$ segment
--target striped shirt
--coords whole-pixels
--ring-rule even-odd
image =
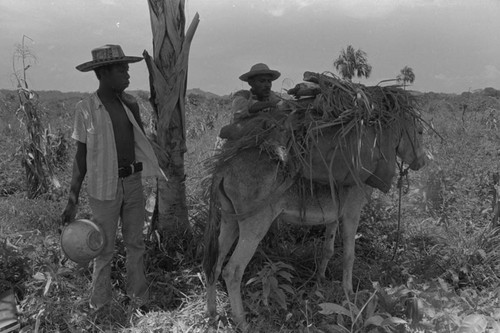
[[[118,182],[118,160],[113,128],[110,116],[98,96],[96,91],[88,97],[77,103],[72,138],[85,144],[87,148],[86,160],[88,177],[87,182],[87,186],[88,194],[92,197],[99,200],[111,200],[115,199]],[[142,177],[159,176],[161,172],[156,156],[150,143],[138,124],[129,108],[122,102],[128,118],[133,126],[135,142],[135,157],[137,162],[142,162],[143,166]]]

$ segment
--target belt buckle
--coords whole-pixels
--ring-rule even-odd
[[[136,173],[137,172],[142,171],[142,163],[140,162],[133,162],[133,163],[124,167],[122,167],[118,169],[120,178],[125,178]],[[123,176],[120,176],[120,173],[123,173]]]
[[[121,178],[125,178],[129,176],[133,173],[133,166],[129,165],[128,166],[122,167],[118,169],[119,173],[119,177]],[[120,173],[122,174],[120,177]]]

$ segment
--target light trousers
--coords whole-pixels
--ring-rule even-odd
[[[119,178],[115,200],[98,200],[91,197],[89,202],[93,215],[94,222],[100,226],[104,232],[105,242],[103,251],[94,260],[91,297],[90,302],[93,307],[99,308],[112,300],[111,265],[115,247],[115,242],[119,223],[121,219],[121,230],[126,250],[127,295],[134,301],[140,304],[144,303],[149,297],[149,286],[145,276],[144,265],[144,257],[145,249],[143,231],[145,219],[145,203],[140,171],[126,178]]]

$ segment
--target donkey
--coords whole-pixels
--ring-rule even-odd
[[[394,170],[396,166],[396,155],[413,170],[418,170],[425,165],[425,154],[421,145],[422,125],[419,119],[407,116],[400,126],[380,128],[367,127],[361,142],[355,142],[354,146],[361,144],[360,169],[358,181],[344,179],[345,175],[332,180],[326,190],[305,191],[308,195],[304,198],[298,191],[297,178],[288,177],[279,172],[279,163],[257,148],[250,148],[242,151],[213,173],[211,186],[209,219],[205,233],[204,269],[207,280],[207,309],[210,316],[216,317],[216,282],[221,272],[227,287],[233,318],[238,327],[245,332],[248,328],[240,290],[243,274],[258,245],[275,219],[279,217],[285,222],[306,226],[324,224],[326,227],[322,258],[318,272],[319,277],[324,278],[328,262],[333,255],[335,234],[340,220],[343,224],[343,272],[342,287],[349,293],[353,294],[352,273],[355,256],[355,237],[359,222],[361,209],[366,202],[373,189],[364,182],[376,171],[377,163],[371,163],[374,158],[381,158],[380,152],[391,153],[395,156],[382,156],[384,161],[393,163],[390,167]],[[335,166],[340,159],[331,152],[320,158],[325,162],[321,165],[313,160],[318,159],[312,147],[310,155],[305,160],[313,161],[311,169],[302,173],[306,182],[315,181],[315,172],[320,168],[333,168],[331,173],[336,174]],[[338,139],[333,131],[326,131],[319,137],[316,147],[327,145]],[[223,271],[223,262],[237,238],[237,244]],[[345,173],[345,167],[341,167],[341,173]]]

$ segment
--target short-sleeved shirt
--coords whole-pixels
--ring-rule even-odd
[[[233,122],[246,118],[250,116],[249,110],[252,105],[259,101],[256,95],[252,94],[251,90],[240,90],[234,94],[234,98],[232,104],[233,118]],[[267,101],[274,101],[278,102],[281,101],[272,91]]]
[[[96,91],[88,97],[77,103],[72,138],[85,144],[87,149],[86,159],[87,169],[87,189],[90,196],[99,200],[111,200],[115,199],[118,181],[118,159],[113,128],[110,116],[97,94]],[[137,122],[129,108],[122,101],[122,104],[129,120],[133,126],[135,146],[135,153],[136,161],[143,163],[142,177],[159,176],[161,172],[155,153],[149,141]]]

